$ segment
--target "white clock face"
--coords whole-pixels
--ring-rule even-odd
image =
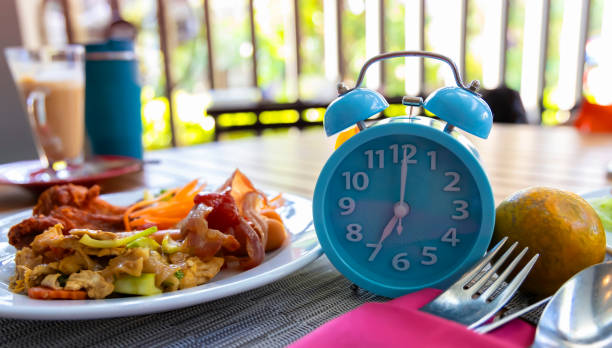
[[[356,271],[370,279],[391,286],[425,286],[454,271],[465,259],[473,247],[481,227],[482,217],[482,204],[477,185],[467,166],[453,153],[439,144],[423,137],[403,135],[393,135],[373,139],[359,146],[342,159],[333,172],[325,198],[325,213],[326,225],[331,226],[330,241],[343,256],[346,263]]]

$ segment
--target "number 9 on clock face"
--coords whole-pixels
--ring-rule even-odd
[[[455,139],[435,129],[428,129],[441,134],[439,138],[412,134],[388,134],[382,137],[371,134],[360,141],[348,142],[334,154],[322,172],[315,193],[315,224],[320,241],[332,263],[357,285],[377,293],[393,297],[425,287],[445,287],[461,275],[486,250],[493,227],[494,206],[489,184],[475,156]],[[376,127],[361,134],[365,136],[369,132],[381,127]]]

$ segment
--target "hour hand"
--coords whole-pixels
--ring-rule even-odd
[[[380,250],[381,250],[383,241],[390,235],[398,220],[398,216],[394,215],[392,219],[388,222],[384,229],[380,239],[376,244],[372,243],[366,244],[366,247],[374,248],[373,252],[372,253],[368,259],[368,261],[373,261]]]

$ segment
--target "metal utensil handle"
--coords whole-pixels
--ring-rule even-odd
[[[483,325],[474,329],[475,332],[482,334],[489,332],[519,317],[534,310],[540,306],[548,302],[553,296],[548,297],[543,299],[531,305],[513,313],[506,316],[498,320],[486,325]]]
[[[422,51],[400,51],[396,52],[391,52],[378,55],[371,58],[365,63],[360,72],[358,79],[354,88],[358,88],[362,83],[365,77],[366,70],[370,67],[369,66],[378,61],[387,59],[391,58],[404,57],[417,57],[430,58],[442,61],[446,63],[450,66],[454,76],[456,82],[458,86],[464,89],[469,90],[469,88],[463,84],[463,82],[458,70],[454,62],[449,58],[443,55],[438,54],[430,52]]]

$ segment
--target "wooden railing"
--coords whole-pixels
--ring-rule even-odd
[[[531,123],[539,123],[543,105],[542,100],[549,41],[551,0],[527,0],[525,4],[525,22],[521,76],[521,95]],[[591,0],[565,1],[565,6],[572,6],[571,22],[573,33],[570,37],[571,41],[563,44],[572,46],[571,64],[564,67],[564,90],[569,101],[565,107],[572,110],[581,100],[586,40],[591,10]],[[322,0],[325,24],[325,52],[321,63],[325,65],[326,76],[339,80],[354,79],[354,76],[347,76],[346,62],[348,53],[343,50],[343,15],[345,0]],[[496,31],[488,43],[489,50],[496,59],[487,73],[485,87],[489,88],[505,84],[507,73],[506,51],[508,44],[508,10],[512,0],[491,0],[486,4],[494,9],[486,17],[495,23],[487,30]],[[370,56],[388,50],[385,46],[385,2],[390,0],[365,0],[366,42],[366,55]],[[282,103],[265,100],[250,104],[237,106],[213,104],[206,113],[215,117],[223,113],[252,112],[258,115],[263,111],[292,109],[300,112],[312,108],[325,107],[329,101],[316,101],[303,100],[299,96],[294,102]],[[453,44],[454,53],[449,55],[456,60],[462,75],[465,76],[467,21],[468,9],[474,0],[452,0],[448,3],[455,19],[456,27],[449,27],[449,39]],[[425,25],[427,0],[405,0],[405,20],[406,50],[425,50]],[[167,99],[171,101],[174,85],[170,72],[171,58],[169,50],[166,20],[168,9],[172,2],[168,0],[156,0],[160,45],[164,61],[163,70],[167,82],[164,92]],[[204,12],[203,23],[206,29],[208,85],[213,91],[217,86],[215,79],[215,64],[223,52],[216,52],[212,37],[215,29],[211,24],[212,15],[209,0],[202,0]],[[293,30],[289,41],[293,44],[291,56],[295,59],[294,66],[288,67],[295,76],[290,80],[297,83],[302,72],[302,36],[300,23],[299,0],[291,0]],[[420,58],[413,61],[406,61],[406,92],[422,96],[426,93],[424,65]],[[250,38],[253,51],[250,55],[252,88],[258,88],[258,50],[254,10],[254,0],[247,0]],[[229,127],[233,129],[251,129],[260,130],[267,127],[304,127],[314,124],[301,119],[293,123],[281,123],[270,125],[260,124],[259,119],[252,125]],[[368,86],[378,88],[384,93],[386,81],[385,65],[368,74]],[[74,40],[70,0],[61,0],[66,20],[67,39]],[[119,13],[121,2],[117,0],[108,0],[115,14]],[[402,95],[386,95],[392,103],[399,103]],[[173,103],[170,102],[170,126],[174,125],[173,119],[175,114]],[[217,121],[216,134],[229,130],[220,126]],[[172,145],[176,145],[175,131],[172,127]]]

